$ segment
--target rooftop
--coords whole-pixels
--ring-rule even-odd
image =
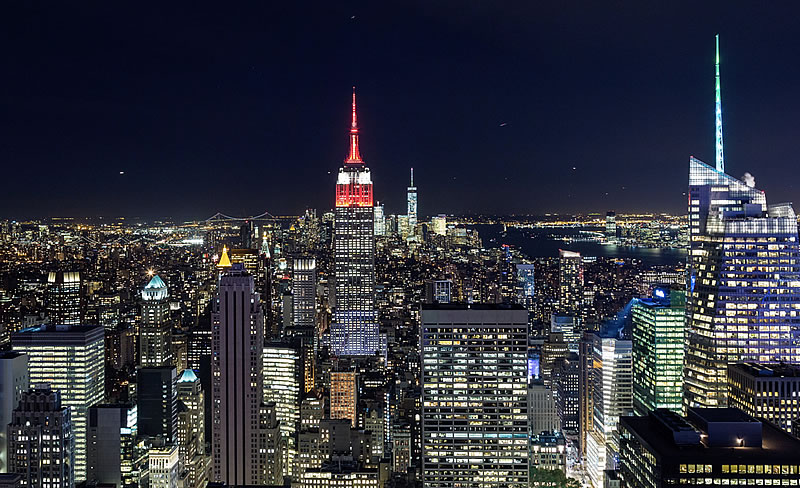
[[[422,309],[425,310],[526,310],[522,305],[516,304],[499,304],[477,303],[470,304],[458,303],[434,303],[432,304],[422,304]]]
[[[800,451],[800,440],[767,422],[761,422],[737,409],[727,408],[711,408],[709,409],[690,409],[688,418],[674,415],[677,419],[668,418],[669,423],[659,419],[658,411],[647,416],[629,416],[620,418],[620,426],[635,436],[644,445],[667,462],[682,462],[691,460],[709,462],[764,462],[778,464],[796,464],[798,451]],[[687,437],[675,434],[686,433],[688,429],[694,430],[701,441],[690,443],[680,442]],[[664,434],[672,428],[672,435]]]
[[[796,377],[800,376],[800,366],[789,364],[764,364],[751,362],[728,365],[729,370],[732,369],[738,370],[750,375],[754,376],[775,378],[776,377]]]

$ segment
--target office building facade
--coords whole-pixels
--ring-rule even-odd
[[[137,375],[138,431],[140,436],[162,439],[164,443],[171,444],[176,441],[177,433],[177,417],[178,411],[177,388],[177,374],[175,368],[170,366],[139,368]]]
[[[685,322],[685,294],[681,291],[672,291],[662,288],[656,288],[651,298],[636,300],[632,308],[633,407],[635,415],[646,415],[649,411],[659,408],[668,408],[678,413],[682,412],[683,396],[683,374]]]
[[[53,271],[48,273],[46,284],[46,300],[47,314],[51,325],[80,325],[83,316],[82,309],[82,292],[80,271]]]
[[[71,409],[71,424],[74,437],[75,477],[76,482],[86,480],[86,436],[88,408],[104,402],[105,382],[104,355],[104,330],[102,326],[43,325],[22,330],[12,335],[12,346],[14,351],[25,353],[28,357],[29,380],[31,385],[49,384],[52,389],[58,391],[61,403]]]
[[[8,472],[8,432],[4,427],[11,422],[13,410],[17,407],[23,395],[29,388],[28,356],[19,352],[9,351],[0,354],[0,473]]]
[[[45,383],[24,393],[20,402],[13,412],[11,421],[7,427],[9,454],[9,472],[23,475],[22,485],[31,488],[73,488],[75,481],[75,440],[70,408],[62,404],[60,392],[50,389]]]
[[[422,442],[423,484],[424,488],[469,487],[491,487],[528,488],[527,324],[528,312],[520,305],[422,305],[420,343],[422,366]]]
[[[593,415],[593,430],[587,434],[586,460],[590,483],[595,488],[603,488],[605,481],[605,470],[616,469],[619,450],[619,419],[632,413],[633,386],[632,381],[632,346],[631,341],[605,337],[595,334],[593,338],[593,369],[592,373]]]
[[[794,365],[782,364],[737,363],[728,366],[728,403],[730,407],[738,408],[747,414],[762,420],[770,422],[788,432],[792,434],[794,428],[800,425],[800,366]]]

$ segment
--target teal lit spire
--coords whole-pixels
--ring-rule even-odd
[[[715,124],[716,128],[716,171],[724,173],[725,170],[724,163],[723,144],[722,123],[721,100],[720,69],[719,40],[719,36],[717,33],[716,38],[716,59],[715,63],[716,67],[716,82],[715,86],[716,102]]]

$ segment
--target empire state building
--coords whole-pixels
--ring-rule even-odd
[[[339,170],[336,185],[334,236],[335,307],[331,335],[331,345],[334,354],[346,356],[363,356],[374,355],[379,349],[379,329],[375,304],[375,271],[374,264],[375,252],[373,202],[373,188],[370,171],[361,157],[359,150],[359,132],[356,115],[355,87],[353,91],[349,155]]]

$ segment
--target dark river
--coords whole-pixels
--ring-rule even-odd
[[[487,247],[498,247],[503,244],[508,244],[517,248],[530,257],[557,257],[560,249],[566,249],[579,252],[584,256],[592,256],[614,258],[635,258],[640,260],[647,266],[672,265],[685,262],[687,254],[684,249],[648,248],[608,245],[595,242],[567,242],[553,237],[556,236],[579,236],[581,229],[567,228],[526,229],[508,228],[506,235],[502,236],[504,230],[501,224],[496,225],[474,225],[469,227],[477,230],[483,241],[483,245]],[[583,230],[593,230],[584,228]]]

